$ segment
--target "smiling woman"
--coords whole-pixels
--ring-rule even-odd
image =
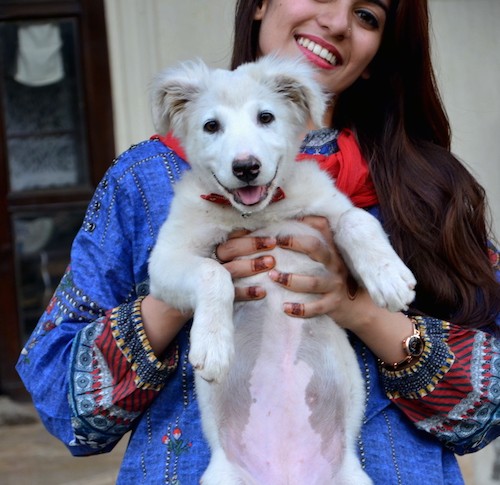
[[[365,418],[355,446],[362,467],[376,485],[428,482],[443,485],[463,483],[455,455],[476,451],[500,435],[500,397],[496,380],[499,367],[500,258],[486,224],[484,190],[450,151],[449,125],[436,85],[431,62],[427,0],[239,0],[235,18],[232,69],[268,53],[302,58],[316,69],[316,78],[332,98],[323,129],[310,131],[306,122],[299,158],[309,158],[329,169],[354,202],[379,217],[397,252],[417,277],[416,298],[406,312],[393,312],[377,307],[364,287],[354,282],[336,248],[327,221],[312,215],[303,221],[323,235],[276,238],[240,230],[215,248],[204,247],[235,281],[263,272],[268,284],[286,288],[287,300],[278,305],[290,326],[320,315],[347,329],[365,387]],[[170,136],[141,141],[117,158],[99,185],[73,246],[71,264],[22,354],[17,367],[47,427],[77,456],[109,451],[128,430],[133,430],[117,483],[198,483],[211,455],[202,433],[193,369],[188,360],[191,309],[178,309],[149,294],[148,261],[162,224],[170,209],[175,185],[189,168],[184,151]],[[278,246],[322,267],[320,274],[310,275],[279,268],[269,251]],[[267,296],[264,286],[234,284],[235,299],[261,305]],[[274,431],[264,425],[254,448],[265,456]],[[335,426],[330,399],[323,400],[327,426]],[[274,358],[276,341],[263,338],[268,358]],[[252,177],[252,162],[235,170],[246,178]],[[173,21],[167,30],[175,36],[169,46],[183,47],[176,37]],[[272,377],[280,384],[294,381],[282,373]],[[248,382],[260,381],[250,365]],[[306,406],[315,406],[316,396],[310,391]],[[291,444],[287,439],[280,442],[286,455]],[[317,195],[313,190],[307,195],[313,203]],[[350,376],[354,364],[341,373]],[[484,2],[473,2],[475,12]],[[288,399],[276,391],[276,400]],[[195,223],[185,219],[181,227]],[[209,280],[203,284],[214,291]]]
[[[332,8],[331,2],[315,2],[310,0],[286,1],[281,2],[269,1],[261,2],[255,12],[254,19],[260,23],[259,40],[256,55],[263,55],[278,51],[279,55],[292,56],[304,55],[317,69],[317,77],[328,92],[339,94],[360,77],[369,77],[368,67],[378,50],[381,42],[387,15],[389,0],[382,0],[371,2],[339,2],[339,8]],[[331,111],[327,115],[327,124],[331,123]]]

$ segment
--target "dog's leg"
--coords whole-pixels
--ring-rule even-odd
[[[227,372],[234,353],[234,329],[232,320],[234,296],[234,288],[230,274],[217,262],[207,258],[203,258],[198,264],[196,289],[187,289],[187,291],[196,291],[197,297],[193,322],[190,335],[190,343],[189,360],[199,375],[207,381],[219,381]]]
[[[212,452],[210,463],[203,475],[200,481],[200,485],[263,485],[258,483],[243,470],[228,461],[222,449]]]
[[[227,458],[220,440],[220,416],[218,416],[218,410],[217,395],[219,391],[218,383],[208,382],[196,374],[196,389],[199,407],[202,419],[202,423],[204,434],[209,444],[211,452],[210,462],[200,481],[201,485],[239,485],[237,474],[232,465]]]
[[[374,483],[371,479],[360,466],[359,460],[354,450],[350,450],[346,452],[345,458],[342,464],[342,467],[336,475],[334,483],[336,485],[371,485]]]
[[[248,473],[235,463],[231,462],[228,458],[221,442],[221,421],[224,422],[225,417],[221,413],[220,405],[221,387],[218,383],[205,381],[200,375],[196,374],[195,379],[197,396],[202,420],[203,432],[209,444],[211,452],[211,456],[209,464],[202,477],[200,483],[203,485],[259,485],[250,477]]]
[[[349,370],[349,390],[348,408],[346,411],[346,427],[345,431],[346,441],[346,447],[344,459],[340,470],[336,476],[335,485],[372,485],[373,482],[363,470],[357,452],[357,440],[360,433],[365,412],[365,384],[360,370],[353,371],[358,365],[356,356],[351,346],[347,343],[348,347],[344,347],[343,351]]]
[[[350,372],[350,386],[351,386],[348,412],[346,413],[347,417],[346,428],[346,447],[344,459],[340,469],[335,478],[335,485],[372,485],[372,481],[362,468],[359,458],[356,451],[357,447],[357,439],[361,430],[365,410],[364,407],[365,400],[364,383],[360,372]],[[352,354],[353,361],[350,365],[351,369],[358,364],[353,350],[349,349]]]
[[[219,380],[226,374],[234,352],[234,332],[232,318],[234,288],[230,274],[222,265],[212,259],[194,255],[188,250],[179,251],[180,244],[161,244],[166,242],[160,240],[151,255],[149,268],[150,278],[150,289],[152,295],[169,303],[175,307],[183,310],[194,309],[194,315],[191,333],[191,346],[189,356],[190,361],[198,373],[206,380]]]
[[[213,382],[208,382],[198,375],[196,375],[196,388],[201,415],[204,434],[209,444],[211,452],[210,462],[201,479],[199,484],[206,485],[253,485],[254,483],[249,476],[245,479],[242,478],[246,473],[235,464],[231,463],[227,457],[221,442],[220,429],[220,421],[224,419],[220,414],[219,404],[217,399],[220,392],[220,388],[218,384]]]
[[[401,260],[392,247],[378,220],[364,210],[352,207],[340,217],[334,230],[334,240],[353,276],[361,282],[377,305],[387,308],[392,311],[406,309],[414,297],[415,278],[411,272]]]
[[[307,214],[325,216],[328,220],[333,233],[335,243],[354,277],[366,288],[376,304],[394,311],[405,309],[414,297],[415,278],[393,249],[379,221],[365,210],[354,207],[349,198],[340,192],[332,185],[332,181],[323,173],[313,171],[301,161],[301,176],[304,180],[308,179],[312,186],[316,187],[319,194],[324,194],[312,200],[307,208]]]

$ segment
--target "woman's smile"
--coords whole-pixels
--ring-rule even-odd
[[[365,1],[343,0],[332,2],[324,2],[309,0],[263,0],[255,15],[255,19],[261,22],[259,41],[259,56],[276,52],[280,55],[296,57],[301,55],[317,68],[317,78],[327,91],[338,94],[348,88],[359,78],[369,76],[369,67],[379,48],[386,20],[386,11],[390,0]]]
[[[325,45],[326,43],[320,39],[316,38],[313,40],[312,36],[306,36],[298,35],[296,38],[298,44],[305,56],[320,67],[327,68],[333,68],[338,65],[342,65],[342,59],[337,49],[331,45]]]

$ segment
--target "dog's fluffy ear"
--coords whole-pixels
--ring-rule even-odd
[[[323,117],[330,97],[327,93],[325,93],[321,86],[314,78],[315,71],[308,64],[298,59],[291,59],[281,58],[271,55],[260,59],[257,63],[263,66],[262,72],[266,75],[266,82],[270,83],[274,90],[285,97],[294,104],[302,118],[310,118],[316,127],[322,127],[324,123]]]
[[[167,69],[159,73],[153,80],[151,87],[151,98],[152,116],[155,129],[159,134],[164,135],[169,131],[173,131],[175,135],[181,138],[183,137],[184,116],[190,103],[196,99],[202,91],[209,72],[208,67],[200,60],[195,61],[188,61],[181,63],[175,67]]]

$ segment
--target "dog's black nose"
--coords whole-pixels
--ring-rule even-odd
[[[255,179],[259,174],[261,165],[260,161],[256,158],[251,156],[251,157],[242,160],[240,159],[233,161],[232,168],[233,173],[238,179],[247,183]]]

